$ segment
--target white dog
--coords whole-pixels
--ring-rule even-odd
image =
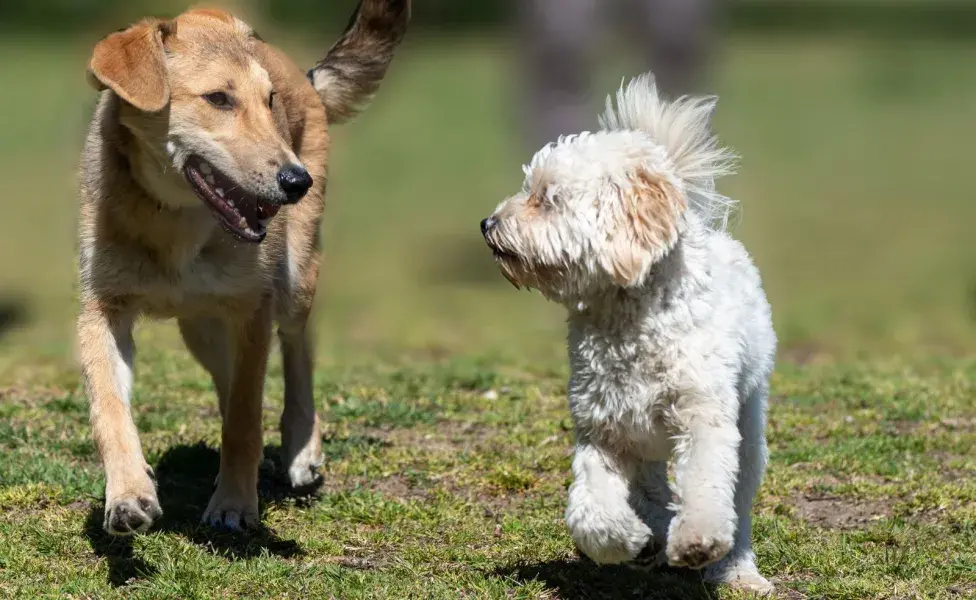
[[[609,98],[599,132],[564,137],[540,150],[526,168],[522,191],[503,201],[481,228],[502,272],[514,285],[534,288],[569,309],[570,405],[578,436],[565,521],[580,550],[598,563],[667,564],[705,570],[704,577],[761,593],[773,588],[758,572],[750,546],[750,510],[766,464],[765,408],[776,343],[770,312],[758,273],[743,246],[723,232],[733,202],[715,192],[714,179],[731,172],[734,155],[718,145],[708,128],[715,99],[683,98],[669,104],[659,99],[651,74],[634,79],[618,93],[616,110]],[[674,489],[668,482],[668,461],[673,455]]]

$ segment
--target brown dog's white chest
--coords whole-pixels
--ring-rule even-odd
[[[104,221],[82,240],[82,291],[125,299],[127,304],[147,315],[158,317],[183,317],[203,315],[227,316],[231,313],[253,310],[265,290],[271,285],[277,236],[259,245],[241,243],[222,231],[208,215],[158,213],[146,219],[132,230],[125,231]]]
[[[188,262],[178,271],[160,272],[158,276],[139,281],[138,300],[142,312],[155,317],[184,317],[204,315],[223,316],[239,313],[249,313],[256,309],[263,291],[270,279],[264,271],[253,249],[241,249],[252,256],[251,261],[242,257],[227,261],[203,254]]]

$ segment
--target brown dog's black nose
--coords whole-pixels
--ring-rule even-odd
[[[487,234],[490,229],[495,225],[496,221],[495,217],[491,217],[484,219],[480,222],[481,232],[483,236]]]
[[[293,203],[298,201],[304,196],[312,185],[313,181],[306,169],[298,165],[287,165],[278,172],[277,180],[289,203]]]

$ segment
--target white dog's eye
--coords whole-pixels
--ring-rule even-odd
[[[552,208],[558,204],[558,198],[556,194],[551,194],[546,189],[530,194],[526,202],[527,205],[531,207],[546,210]]]
[[[539,210],[548,209],[546,198],[540,194],[535,194],[535,193],[528,196],[525,203],[525,207],[528,209]]]

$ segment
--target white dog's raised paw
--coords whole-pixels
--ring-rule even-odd
[[[609,519],[602,519],[590,512],[569,510],[567,516],[567,523],[571,536],[580,552],[598,564],[618,564],[630,562],[642,552],[651,536],[650,530],[634,517],[633,524],[624,519],[615,520]]]
[[[719,560],[725,556],[731,548],[731,541],[704,536],[680,545],[670,545],[667,552],[668,564],[674,567],[686,567],[694,569],[699,569]]]
[[[251,497],[241,497],[224,493],[219,488],[212,497],[202,519],[203,523],[215,528],[227,531],[239,531],[245,528],[256,527],[259,523],[258,501],[256,493]]]
[[[700,569],[725,557],[732,548],[734,541],[732,533],[717,532],[704,527],[700,528],[686,521],[677,520],[670,529],[666,552],[669,565],[675,567],[685,567],[693,569]]]

